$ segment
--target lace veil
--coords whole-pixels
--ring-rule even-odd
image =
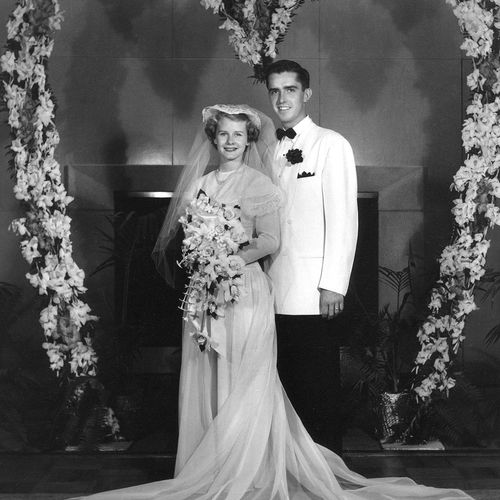
[[[174,193],[171,199],[165,219],[152,253],[152,257],[158,271],[170,286],[176,287],[177,270],[176,261],[182,240],[182,230],[178,221],[188,204],[196,194],[196,185],[202,176],[217,168],[219,161],[218,153],[211,142],[205,134],[204,127],[208,119],[216,116],[219,111],[229,115],[244,114],[260,130],[258,140],[250,142],[245,152],[243,160],[246,165],[257,170],[273,179],[271,166],[276,142],[274,125],[271,119],[263,113],[247,105],[217,104],[203,109],[202,114],[202,123],[196,135],[185,165],[180,176]]]

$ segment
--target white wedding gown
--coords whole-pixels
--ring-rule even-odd
[[[231,174],[221,183],[213,173],[204,176],[197,187],[219,202],[241,205],[243,226],[252,240],[243,257],[249,263],[244,270],[245,294],[238,303],[227,307],[224,321],[226,333],[219,350],[224,356],[213,350],[201,352],[189,336],[190,324],[185,325],[180,386],[180,423],[178,452],[174,479],[91,495],[92,500],[175,500],[187,499],[208,500],[326,500],[453,499],[472,498],[458,490],[447,490],[421,486],[406,478],[390,478],[368,479],[348,469],[340,457],[312,441],[285,394],[276,370],[276,341],[271,284],[256,260],[274,251],[279,243],[278,207],[281,198],[274,185],[262,174],[246,167]]]

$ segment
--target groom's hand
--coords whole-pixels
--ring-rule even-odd
[[[327,319],[331,319],[339,315],[343,311],[344,307],[344,296],[336,292],[331,291],[323,289],[320,289],[320,313],[322,317]]]

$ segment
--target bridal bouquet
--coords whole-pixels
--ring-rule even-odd
[[[249,243],[240,219],[240,209],[236,206],[229,206],[212,201],[201,189],[197,196],[187,207],[185,213],[179,220],[184,230],[185,237],[182,244],[182,258],[179,264],[187,270],[191,279],[184,296],[181,308],[196,327],[196,331],[191,335],[202,351],[212,348],[206,325],[206,315],[216,319],[224,316],[224,310],[227,304],[237,302],[241,296],[242,278],[242,269],[246,262],[235,253],[243,246]]]

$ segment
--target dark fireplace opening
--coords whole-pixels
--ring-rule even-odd
[[[378,193],[368,192],[358,193],[358,209],[359,225],[357,247],[348,291],[346,295],[344,313],[337,319],[337,328],[341,337],[341,344],[349,345],[349,337],[355,328],[368,318],[372,320],[377,316],[379,304],[378,295],[378,264],[379,260],[378,249],[379,232],[378,215]]]
[[[141,346],[179,346],[181,342],[182,316],[180,306],[183,290],[175,290],[169,287],[156,269],[151,254],[168,208],[172,193],[168,192],[115,192],[115,252],[120,258],[115,269],[115,315],[118,322],[136,325],[142,332]]]

